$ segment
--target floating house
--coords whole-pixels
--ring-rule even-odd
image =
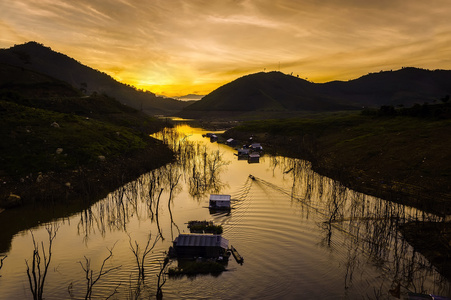
[[[223,209],[230,209],[231,200],[231,196],[230,195],[216,194],[211,194],[210,197],[209,204],[209,208],[214,210]]]
[[[248,159],[248,163],[259,163],[260,155],[257,153],[251,153],[250,155],[249,153]]]
[[[261,144],[257,143],[254,143],[250,145],[249,148],[250,148],[254,151],[263,151],[263,146],[262,148]]]
[[[226,144],[232,147],[236,146],[237,145],[237,141],[232,138],[230,138],[226,140]]]
[[[173,242],[173,246],[177,257],[180,258],[192,259],[200,257],[205,258],[211,258],[218,259],[228,257],[227,253],[228,247],[228,240],[224,238],[220,235],[208,234],[180,234]]]
[[[249,154],[250,150],[248,149],[238,149],[238,157],[247,157]]]

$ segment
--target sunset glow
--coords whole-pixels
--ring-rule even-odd
[[[299,1],[285,0],[274,1],[264,0],[192,0],[188,1],[178,0],[114,0],[110,1],[94,0],[71,1],[67,0],[16,0],[0,2],[0,48],[7,48],[30,41],[35,41],[74,58],[84,64],[104,72],[122,82],[166,96],[181,96],[187,94],[207,94],[216,88],[243,75],[256,72],[277,70],[316,82],[353,79],[368,73],[410,66],[431,69],[451,69],[451,0],[419,1],[383,0],[379,1],[331,0],[322,1],[304,0]]]

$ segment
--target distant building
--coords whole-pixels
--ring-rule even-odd
[[[257,143],[254,143],[250,145],[250,148],[254,151],[263,151],[263,146],[262,148],[261,144]]]
[[[230,209],[231,205],[230,206],[231,201],[231,197],[230,195],[212,194],[210,196],[209,204],[209,208],[214,210],[215,209]]]
[[[238,149],[238,154],[239,158],[241,156],[248,156],[250,151],[249,149]]]
[[[226,142],[226,144],[233,147],[236,146],[237,142],[237,141],[232,138],[229,138]]]
[[[218,139],[218,137],[214,134],[210,136],[210,142],[212,142],[212,143],[217,141]]]
[[[176,254],[178,258],[195,258],[199,257],[206,258],[216,258],[223,257],[227,256],[228,240],[224,238],[220,235],[206,234],[180,234],[173,242],[173,246],[175,250]]]

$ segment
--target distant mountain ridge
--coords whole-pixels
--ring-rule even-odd
[[[50,48],[36,42],[30,42],[20,45],[16,45],[8,49],[0,49],[0,63],[4,63],[41,73],[66,82],[89,95],[94,92],[103,93],[115,98],[122,103],[151,114],[174,114],[189,104],[189,103],[168,98],[159,97],[150,92],[139,91],[132,87],[114,80],[111,76],[86,66],[64,54],[59,53],[54,51]]]
[[[372,73],[350,81],[336,81],[318,84],[278,72],[262,72],[244,76],[222,86],[204,97],[200,100],[184,108],[182,115],[189,116],[195,112],[204,111],[227,111],[234,112],[265,111],[295,111],[318,112],[360,109],[364,107],[378,107],[382,105],[396,105],[410,106],[416,103],[433,102],[438,100],[451,93],[451,70],[437,70],[433,71],[415,68],[404,68],[396,71],[388,71],[377,73]]]

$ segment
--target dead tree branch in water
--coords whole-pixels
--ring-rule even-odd
[[[4,263],[3,262],[7,257],[7,255],[6,255],[0,259],[0,271],[2,268]],[[1,274],[0,276],[1,278]]]
[[[97,276],[94,276],[94,272],[91,268],[91,260],[84,256],[85,261],[84,265],[80,260],[79,263],[85,273],[86,283],[87,284],[86,289],[85,299],[91,299],[94,285],[100,280],[100,278],[112,271],[119,269],[122,266],[118,266],[107,269],[105,269],[105,266],[108,261],[113,255],[112,251],[113,251],[114,246],[110,249],[107,248],[109,252],[109,254],[103,261]],[[115,290],[110,297],[117,292],[117,286]]]
[[[169,262],[169,258],[166,256],[162,264],[160,261],[161,269],[160,267],[160,271],[157,276],[157,289],[156,298],[159,299],[163,299],[163,293],[162,288],[163,286],[166,282],[167,278],[165,270]]]
[[[144,264],[146,256],[151,252],[160,238],[161,236],[159,235],[156,237],[151,247],[150,243],[152,239],[152,235],[150,233],[145,247],[142,252],[140,251],[138,242],[135,240],[133,246],[130,235],[129,236],[129,240],[130,248],[133,253],[135,257],[138,268],[139,274],[139,278],[144,282],[145,276],[144,268],[145,270]]]
[[[46,253],[43,242],[41,242],[41,251],[39,245],[36,241],[32,232],[31,233],[34,248],[33,253],[33,258],[31,270],[27,260],[26,259],[27,273],[30,289],[32,293],[34,300],[43,299],[43,292],[46,278],[52,255],[52,250],[53,240],[55,239],[58,228],[57,226],[47,226],[46,229],[48,233],[49,239],[49,245]],[[41,254],[43,260],[41,262]]]
[[[161,188],[160,192],[157,199],[156,208],[156,212],[155,214],[157,226],[159,233],[159,235],[163,241],[164,239],[164,237],[163,237],[159,222],[159,217],[158,219],[159,213],[158,214],[159,208],[159,204],[162,192],[163,192],[163,188]]]

